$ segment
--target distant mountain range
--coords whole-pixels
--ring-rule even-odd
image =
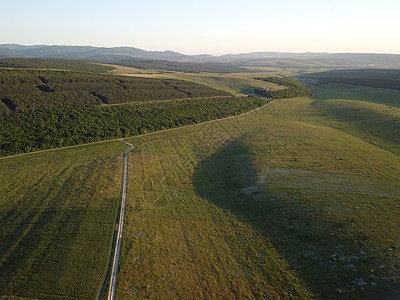
[[[185,56],[185,55],[176,52],[168,51],[147,51],[131,47],[119,47],[109,48],[85,46],[53,46],[41,45],[25,46],[13,44],[2,44],[0,47],[0,58],[14,57],[35,58],[56,58],[73,59],[96,60],[119,60],[132,58],[149,59],[178,59]]]
[[[229,64],[237,67],[250,67],[271,66],[307,68],[321,67],[325,65],[329,66],[344,67],[350,67],[354,66],[361,67],[384,67],[400,68],[400,55],[396,54],[338,53],[334,54],[326,53],[297,53],[275,52],[258,52],[238,54],[231,54],[219,56],[214,56],[206,54],[202,55],[185,55],[177,52],[169,51],[148,51],[132,47],[115,47],[111,48],[86,46],[60,46],[38,45],[27,46],[14,44],[0,44],[0,58],[20,57],[27,58],[54,58],[75,59],[99,61],[154,60],[163,60],[183,62],[189,62],[214,64],[217,63]]]

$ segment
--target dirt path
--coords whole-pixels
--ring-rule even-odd
[[[118,230],[114,255],[112,272],[111,273],[109,291],[108,299],[111,300],[115,299],[116,287],[118,268],[123,232],[125,211],[126,199],[127,184],[128,166],[128,153],[135,147],[129,143],[122,140],[127,145],[131,146],[131,148],[127,150],[124,154],[123,182],[122,186],[121,201],[121,206],[119,212]]]
[[[99,292],[96,299],[101,300],[105,293],[107,286],[107,282],[110,281],[109,292],[108,299],[115,299],[116,283],[117,279],[118,265],[120,255],[120,251],[122,239],[124,220],[126,201],[127,182],[128,164],[128,154],[134,147],[133,145],[123,140],[121,141],[128,145],[132,147],[126,151],[123,156],[124,160],[123,169],[123,178],[121,186],[121,193],[119,198],[119,202],[114,226],[113,234],[107,266],[103,281],[100,287]]]

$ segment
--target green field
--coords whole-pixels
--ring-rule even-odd
[[[277,100],[259,110],[246,115],[127,139],[136,147],[129,155],[128,195],[124,234],[118,278],[117,299],[278,299],[393,298],[400,293],[400,156],[398,91],[333,84],[316,86],[314,97]],[[0,159],[0,225],[0,296],[51,299],[94,299],[102,280],[107,260],[122,173],[122,155],[127,147],[120,141]],[[218,75],[197,74],[186,77],[239,91],[253,81],[249,77],[240,85],[240,79],[248,75],[222,75],[223,80],[217,81]]]
[[[28,298],[55,299],[94,299],[101,284],[106,266],[122,176],[122,154],[128,147],[120,141],[34,154],[4,159],[0,159],[0,227],[0,297],[14,295]]]
[[[389,106],[400,107],[400,92],[395,90],[389,89],[366,87],[342,84],[330,83],[331,84],[315,85],[310,86],[317,94],[313,97],[317,100],[340,99],[357,100],[369,102],[377,102],[381,104],[385,104]]]
[[[400,246],[399,210],[400,188],[400,163],[398,149],[399,142],[393,134],[392,120],[400,120],[400,110],[389,106],[346,100],[319,101],[308,98],[277,100],[258,112],[247,116],[130,140],[136,147],[130,158],[129,191],[125,239],[118,286],[120,299],[156,297],[161,294],[168,298],[298,298],[384,297],[398,293]],[[372,113],[383,116],[379,135],[370,119]],[[343,117],[343,104],[358,116],[357,123],[349,116]],[[371,114],[364,113],[367,106]]]
[[[155,70],[146,72],[131,68],[127,68],[121,69],[121,66],[116,66],[117,70],[117,74],[125,74],[131,76],[139,77],[143,76],[153,78],[166,78],[171,79],[184,80],[193,82],[208,86],[215,89],[228,92],[232,94],[251,94],[254,88],[271,88],[275,90],[280,90],[285,88],[285,87],[269,82],[263,82],[255,79],[255,77],[266,76],[274,76],[278,75],[282,76],[282,72],[280,72],[275,69],[268,72],[248,73],[215,74],[209,73],[204,74],[176,72],[165,73]],[[291,73],[284,72],[285,76]]]
[[[251,94],[254,88],[272,88],[275,90],[285,89],[277,84],[269,82],[262,82],[253,78],[259,76],[273,76],[278,73],[276,72],[258,73],[250,73],[228,74],[221,74],[217,75],[213,74],[194,74],[182,73],[170,74],[169,77],[170,78],[189,80],[199,83],[206,84],[212,88],[224,90],[233,94],[239,93],[244,94]]]
[[[197,73],[205,72],[212,73],[231,73],[246,72],[246,69],[236,67],[231,64],[224,64],[202,63],[182,62],[163,60],[132,59],[132,60],[117,61],[103,62],[111,65],[115,65],[125,67],[135,68],[143,70],[161,70],[167,72],[174,72]]]
[[[334,83],[348,84],[351,85],[372,87],[389,89],[400,90],[400,70],[392,69],[374,69],[355,69],[333,70],[308,74],[305,78],[311,79],[321,84]]]

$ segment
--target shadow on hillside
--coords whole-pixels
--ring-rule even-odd
[[[264,188],[259,184],[251,159],[251,155],[247,146],[239,141],[235,141],[220,149],[216,154],[205,159],[197,167],[192,179],[198,195],[212,203],[232,213],[241,221],[252,225],[266,240],[270,240],[273,245],[306,284],[308,288],[319,297],[332,299],[338,297],[364,297],[368,295],[368,299],[381,298],[382,296],[366,274],[370,274],[371,264],[377,265],[381,262],[364,252],[360,245],[347,238],[340,238],[338,233],[346,230],[345,225],[334,221],[334,217],[326,220],[317,203],[309,199],[316,196],[309,194],[314,192],[304,189],[297,189],[292,187]],[[391,283],[383,282],[385,289],[398,288]],[[268,264],[258,266],[265,269]],[[321,195],[316,197],[325,197]]]
[[[359,103],[355,102],[353,106],[345,105],[341,105],[340,103],[330,102],[320,102],[315,104],[325,113],[330,117],[335,119],[344,123],[348,123],[369,134],[396,144],[400,144],[400,135],[396,133],[400,126],[400,120],[389,112],[394,112],[394,109],[387,107],[388,114],[384,112],[370,110],[357,105]]]

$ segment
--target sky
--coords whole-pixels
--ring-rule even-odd
[[[139,1],[133,0],[0,0],[1,13],[0,24],[0,44],[12,43],[26,45],[44,44],[49,45],[77,45],[111,47],[128,46],[148,50],[171,50],[186,54],[211,54],[215,55],[243,53],[263,51],[274,52],[387,53],[400,54],[400,0],[382,0],[378,1],[364,0],[263,0],[206,0],[198,1],[170,0],[166,1],[154,0]]]

